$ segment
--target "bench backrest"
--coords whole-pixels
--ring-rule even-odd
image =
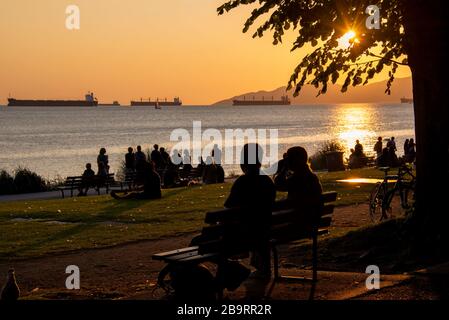
[[[83,180],[83,176],[70,176],[68,177],[67,177],[64,183],[64,185],[69,186],[74,186],[82,184]],[[115,173],[111,173],[106,176],[106,178],[102,182],[106,183],[110,183],[115,181],[114,174]],[[93,182],[101,181],[99,176],[96,175],[91,177]]]
[[[288,242],[311,237],[317,234],[319,230],[323,231],[329,228],[331,224],[334,206],[337,196],[337,192],[327,192],[322,194],[322,203],[315,213],[303,208],[293,208],[291,202],[287,200],[280,200],[275,203],[272,212],[270,238],[279,243]],[[235,241],[227,241],[225,246],[233,246],[240,247],[244,251],[245,231],[236,227],[239,223],[239,219],[245,215],[245,209],[239,208],[234,208],[210,212],[206,214],[205,223],[210,225],[202,229],[202,237],[206,240],[199,244],[201,253],[205,253],[217,250],[238,251],[239,248],[223,248],[223,239],[224,235],[233,237]],[[246,228],[252,228],[249,224]]]

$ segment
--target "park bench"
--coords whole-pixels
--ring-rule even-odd
[[[92,177],[89,183],[91,187],[93,187],[97,192],[99,196],[101,188],[105,188],[107,194],[111,188],[118,185],[114,178],[114,173],[110,173],[112,174],[108,174],[106,178],[104,178],[97,176]],[[65,191],[69,189],[72,198],[74,190],[79,190],[83,183],[83,176],[71,176],[66,178],[63,185],[57,188],[61,192],[62,198],[65,198]]]
[[[130,171],[126,172],[123,178],[123,180],[118,181],[118,184],[120,184],[120,189],[123,190],[126,188],[130,191],[136,187],[137,172],[135,171]]]
[[[274,276],[274,282],[284,280],[304,280],[317,282],[318,239],[319,235],[327,234],[331,223],[334,206],[337,196],[337,192],[327,192],[322,194],[322,203],[317,213],[307,212],[300,208],[294,208],[288,200],[277,201],[274,206],[272,212],[270,239],[270,248],[273,254]],[[166,266],[159,275],[158,280],[159,285],[164,286],[164,278],[168,270],[182,265],[197,264],[204,262],[218,263],[247,254],[251,247],[246,245],[245,232],[234,232],[236,223],[244,212],[239,207],[234,209],[226,209],[207,213],[205,220],[206,225],[202,230],[200,240],[196,245],[171,251],[154,254],[151,259],[166,262]],[[279,246],[303,239],[312,239],[312,278],[288,277],[279,274]],[[316,217],[311,219],[297,217]],[[221,297],[222,292],[218,292]]]
[[[189,170],[185,170],[187,169],[181,168],[179,171],[179,176],[181,179],[185,179],[189,181],[190,181],[201,178],[202,174],[201,170],[195,167],[193,167]]]

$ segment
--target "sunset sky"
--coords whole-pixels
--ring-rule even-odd
[[[229,14],[218,16],[215,9],[225,0],[38,0],[2,0],[0,7],[0,38],[2,42],[0,53],[0,104],[5,104],[8,95],[18,98],[80,98],[89,90],[94,91],[100,102],[118,101],[127,105],[131,99],[180,96],[185,104],[207,104],[239,94],[263,89],[270,90],[285,85],[295,65],[309,48],[304,48],[294,53],[289,53],[294,34],[288,34],[282,46],[273,46],[271,36],[260,39],[251,39],[252,33],[244,34],[240,31],[251,8],[241,8]],[[81,11],[81,30],[70,31],[65,28],[65,8],[71,4],[78,5]],[[408,68],[399,68],[398,77],[409,76]]]

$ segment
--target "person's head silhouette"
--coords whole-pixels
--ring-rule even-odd
[[[155,148],[153,149],[157,151],[159,148],[158,144],[154,144],[153,148]]]
[[[256,143],[249,143],[244,145],[241,154],[241,164],[240,162],[241,170],[246,174],[259,174],[263,157],[263,149]]]
[[[213,160],[211,156],[207,156],[206,158],[206,162],[205,160],[206,165],[209,165],[213,164]]]
[[[133,152],[133,148],[131,147],[129,147],[128,150],[129,153],[132,153]]]
[[[288,149],[287,153],[288,165],[289,169],[295,172],[296,171],[302,170],[306,168],[308,168],[308,163],[307,165],[308,157],[307,152],[303,147],[297,146],[289,149]]]
[[[141,147],[139,144],[137,147],[137,151],[140,152],[141,152]]]

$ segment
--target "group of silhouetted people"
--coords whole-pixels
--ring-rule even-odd
[[[404,145],[404,155],[402,159],[399,159],[396,153],[397,149],[395,137],[391,137],[387,142],[386,146],[383,148],[383,140],[380,136],[374,146],[374,150],[377,156],[376,161],[377,166],[382,167],[395,167],[400,166],[401,162],[410,163],[414,163],[416,156],[416,145],[413,138],[411,139],[406,139]]]
[[[92,164],[88,162],[85,166],[85,169],[82,175],[78,196],[86,196],[89,189],[93,187],[97,187],[103,183],[107,179],[109,172],[109,159],[105,148],[101,148],[97,157],[97,174],[92,168]]]

